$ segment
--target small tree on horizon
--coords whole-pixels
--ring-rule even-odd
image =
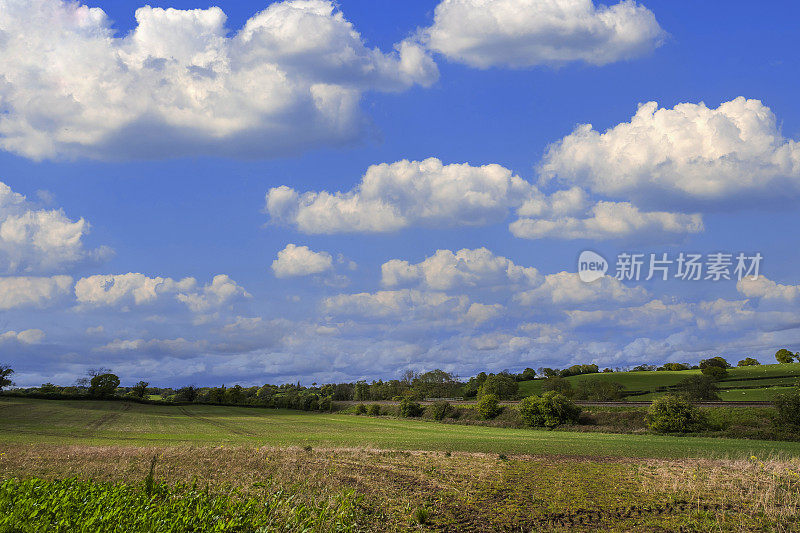
[[[13,383],[9,376],[10,376],[15,372],[10,366],[6,365],[0,365],[0,391],[4,389],[5,387],[13,385]]]
[[[784,364],[793,362],[794,358],[796,355],[787,349],[781,348],[776,352],[775,357],[778,363]]]
[[[108,373],[94,375],[90,382],[89,393],[92,397],[99,398],[106,398],[112,396],[120,383],[119,377],[114,374]]]

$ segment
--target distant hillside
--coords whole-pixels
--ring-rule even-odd
[[[800,378],[800,363],[789,363],[730,368],[726,378],[718,383],[722,400],[737,400],[756,401],[771,400],[778,394],[789,390]],[[687,377],[700,374],[700,370],[686,370],[684,371],[645,371],[602,373],[580,375],[564,378],[575,387],[578,382],[586,380],[603,380],[621,383],[624,388],[629,400],[649,400],[666,393],[668,389]],[[541,393],[544,379],[519,382],[519,393],[525,396]]]

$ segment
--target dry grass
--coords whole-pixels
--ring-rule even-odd
[[[698,510],[704,506],[719,524],[730,522],[730,510],[735,509],[738,514],[747,516],[753,520],[734,524],[734,529],[749,530],[754,521],[773,525],[776,531],[797,531],[800,527],[800,458],[783,458],[779,457],[761,458],[753,456],[746,459],[733,460],[725,459],[698,459],[678,461],[652,461],[639,469],[643,490],[661,494],[669,494],[696,506]]]
[[[740,531],[761,529],[796,532],[800,499],[800,460],[783,458],[728,460],[656,460],[526,456],[501,457],[496,454],[392,451],[362,448],[301,448],[204,446],[143,447],[123,446],[41,445],[0,445],[0,478],[17,477],[61,478],[71,476],[100,480],[139,483],[145,478],[152,456],[157,455],[156,477],[172,483],[189,482],[248,490],[256,483],[318,501],[332,498],[348,489],[363,495],[361,529],[378,531],[419,529],[419,508],[429,511],[424,527],[442,531],[599,530],[642,531],[715,530]]]

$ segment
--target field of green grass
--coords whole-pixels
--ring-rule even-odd
[[[800,455],[800,442],[780,442],[639,434],[630,435],[502,428],[448,424],[418,420],[220,406],[163,406],[118,402],[64,401],[5,398],[0,401],[0,442],[24,444],[29,443],[157,445],[223,445],[361,447],[401,450],[418,450],[629,457],[676,457],[743,456],[750,453]]]
[[[800,363],[790,363],[730,368],[726,378],[718,384],[721,391],[732,391],[721,394],[722,400],[744,400],[748,401],[771,400],[780,391],[774,390],[777,386],[793,386],[800,378]],[[686,370],[677,372],[669,371],[626,372],[602,373],[573,376],[566,378],[575,387],[581,380],[603,380],[617,382],[623,385],[626,391],[650,391],[655,392],[657,388],[672,386],[689,376],[701,374],[699,370]],[[541,394],[543,379],[520,382],[520,395]],[[651,400],[659,394],[630,397],[633,400]],[[769,390],[762,393],[752,387],[762,387]],[[740,387],[748,387],[748,391],[741,390],[733,391]]]

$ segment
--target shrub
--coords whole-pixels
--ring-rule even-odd
[[[661,433],[686,432],[701,428],[703,419],[699,410],[684,396],[669,394],[653,401],[648,411],[646,418],[649,429]]]
[[[361,403],[360,403],[356,405],[355,410],[355,414],[360,415],[366,414],[367,412],[367,408],[365,404]]]
[[[477,405],[477,410],[481,417],[482,418],[487,420],[495,418],[502,410],[499,405],[499,400],[497,396],[493,394],[487,394],[482,396]]]
[[[622,399],[624,388],[621,383],[603,380],[584,380],[579,381],[574,395],[575,399],[594,401],[614,401]]]
[[[380,416],[381,414],[381,408],[380,404],[371,404],[368,410],[368,414],[371,416]]]
[[[715,379],[706,375],[699,376],[695,375],[684,379],[677,384],[676,388],[681,394],[691,401],[702,401],[707,400],[716,401],[720,400],[718,393],[718,389],[715,383]]]
[[[531,396],[522,400],[517,408],[525,424],[529,426],[553,428],[561,424],[577,422],[581,409],[577,406],[566,396],[558,392],[552,391],[545,393],[541,396]]]
[[[450,403],[446,401],[436,401],[428,408],[432,418],[435,420],[442,420],[448,416],[452,412],[452,407]]]
[[[773,402],[778,412],[777,420],[779,424],[788,425],[800,426],[800,391],[792,391],[778,396]]]
[[[414,401],[409,398],[404,398],[400,404],[400,413],[402,417],[418,417],[422,415],[423,411],[423,407],[419,403]]]
[[[751,366],[755,366],[760,365],[759,361],[751,357],[748,357],[744,359],[739,361],[737,365],[739,367]]]
[[[727,369],[717,366],[707,366],[701,369],[702,374],[707,377],[714,380],[718,381],[724,379],[728,373]]]
[[[682,371],[690,369],[690,367],[688,364],[676,363],[666,363],[657,369],[657,371]]]
[[[559,376],[553,376],[555,377],[550,377],[544,380],[542,387],[542,392],[558,392],[568,397],[572,397],[574,393],[573,388],[569,381]]]

